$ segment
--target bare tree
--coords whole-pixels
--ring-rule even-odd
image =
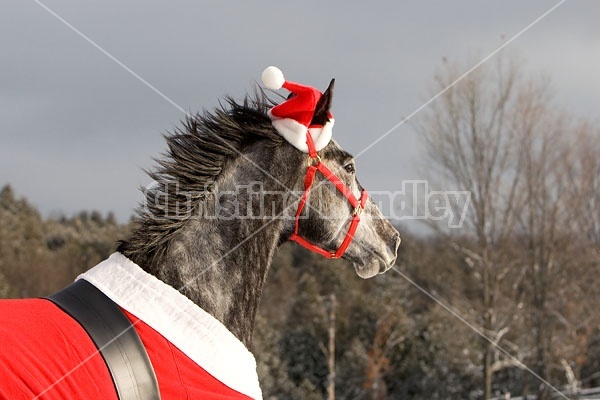
[[[319,344],[324,355],[327,359],[328,368],[327,387],[327,400],[335,400],[335,381],[336,377],[335,370],[335,345],[336,323],[336,313],[337,303],[335,293],[332,292],[328,297],[328,302],[323,302],[325,318],[327,322],[328,339],[327,348],[321,341]]]
[[[561,226],[562,239],[560,245],[560,259],[562,268],[558,271],[561,279],[553,289],[552,304],[552,313],[558,322],[558,332],[553,341],[554,357],[559,360],[572,390],[580,388],[582,381],[589,380],[587,376],[581,376],[582,367],[589,361],[588,347],[596,329],[600,324],[600,297],[593,294],[598,292],[600,265],[600,131],[588,123],[581,123],[568,135],[569,143],[568,155],[559,166],[563,172],[560,189],[563,193],[560,206],[563,211]],[[563,345],[556,345],[558,341]]]
[[[438,222],[432,224],[463,257],[478,291],[478,296],[472,306],[476,323],[489,340],[481,340],[481,352],[484,398],[489,399],[492,393],[492,375],[502,368],[520,366],[512,359],[505,359],[495,348],[518,322],[514,310],[522,307],[525,295],[520,284],[526,277],[518,266],[522,261],[515,252],[515,234],[519,225],[523,220],[523,211],[526,204],[533,201],[533,192],[524,191],[523,187],[535,188],[534,178],[545,173],[527,152],[537,146],[538,139],[534,137],[547,122],[549,115],[547,89],[549,84],[543,80],[534,81],[526,78],[519,64],[500,57],[495,64],[485,64],[450,89],[424,113],[416,126],[424,141],[428,156],[428,177],[444,190],[469,190],[471,194],[471,206],[461,230],[444,229]],[[434,92],[446,89],[466,68],[445,61],[442,70],[435,77]],[[531,147],[523,149],[530,139]],[[530,203],[530,212],[535,207]]]
[[[519,96],[517,114],[511,121],[511,126],[518,138],[518,153],[521,179],[518,190],[525,195],[518,214],[518,222],[513,232],[518,239],[523,251],[522,267],[525,271],[525,280],[522,287],[527,291],[527,295],[532,342],[529,346],[534,350],[531,358],[534,371],[545,380],[550,380],[550,365],[553,333],[557,321],[552,312],[554,308],[550,297],[557,286],[565,284],[561,280],[561,271],[565,265],[561,262],[564,247],[558,245],[565,236],[561,228],[565,219],[564,199],[567,193],[562,165],[567,156],[568,147],[566,137],[569,127],[565,117],[550,106],[547,91],[529,88]],[[546,398],[549,387],[538,382],[537,396],[540,400]]]
[[[600,254],[600,130],[595,129],[590,123],[582,123],[576,128],[571,136],[569,157],[562,167],[566,170],[565,178],[569,184],[567,188],[568,193],[567,202],[564,206],[570,211],[568,225],[571,234],[576,236],[577,242],[584,245],[586,253],[597,258]]]

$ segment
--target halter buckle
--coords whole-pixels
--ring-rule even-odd
[[[358,205],[358,206],[354,208],[352,215],[355,216],[360,216],[362,213],[364,209],[365,208],[361,205]]]
[[[321,159],[319,155],[315,156],[317,157],[313,157],[309,156],[307,160],[307,164],[309,167],[312,166],[317,166],[320,162],[321,164]]]

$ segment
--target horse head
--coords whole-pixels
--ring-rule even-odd
[[[182,127],[166,137],[169,150],[150,174],[154,182],[145,190],[146,200],[138,210],[137,224],[129,238],[120,243],[118,251],[145,270],[178,290],[221,322],[246,344],[251,342],[252,329],[264,282],[277,247],[290,239],[328,258],[344,258],[354,263],[358,276],[367,278],[386,271],[394,264],[400,239],[398,233],[369,198],[357,179],[353,157],[330,138],[334,121],[330,110],[333,93],[333,80],[325,92],[287,81],[285,88],[297,94],[279,104],[261,91],[240,103],[230,98],[220,110],[188,117]]]
[[[400,240],[400,234],[383,215],[375,203],[369,198],[357,179],[355,161],[352,155],[343,149],[334,139],[314,157],[309,154],[305,169],[306,173],[301,174],[301,180],[305,190],[306,204],[295,217],[292,238],[306,247],[329,258],[342,257],[352,262],[358,275],[364,279],[386,271],[394,265]],[[325,126],[331,119],[331,107],[335,80],[331,80],[330,84],[318,101],[310,126]],[[315,169],[313,181],[309,186],[307,181],[311,167]],[[363,204],[357,204],[358,199],[363,199]],[[319,169],[322,164],[323,170]]]

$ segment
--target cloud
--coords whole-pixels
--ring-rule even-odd
[[[421,104],[434,71],[443,56],[461,60],[473,49],[488,53],[494,50],[502,33],[515,34],[552,5],[545,1],[488,3],[473,1],[446,2],[434,1],[370,5],[349,2],[255,3],[204,3],[181,1],[158,4],[139,1],[119,2],[114,0],[93,4],[50,0],[43,2],[186,110],[193,111],[214,107],[225,94],[241,97],[259,79],[263,66],[277,63],[290,79],[324,87],[333,75],[337,80],[334,110],[336,117],[336,136],[345,147],[357,153]],[[152,166],[151,158],[165,149],[160,134],[174,127],[183,116],[179,111],[33,2],[10,2],[0,16],[0,47],[3,52],[0,80],[0,184],[8,182],[47,213],[55,209],[71,213],[81,209],[115,210],[120,219],[126,219],[141,197],[136,188],[148,182],[139,168]],[[556,75],[563,101],[585,110],[598,91],[596,48],[600,35],[595,21],[586,9],[595,5],[590,0],[575,3],[567,2],[515,44],[535,68],[546,68],[551,76]],[[419,154],[417,137],[405,125],[360,157],[359,166],[362,183],[377,190],[392,189],[399,179],[417,177],[411,167]]]

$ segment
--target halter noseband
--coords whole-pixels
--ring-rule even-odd
[[[295,219],[295,226],[294,231],[290,237],[290,240],[294,241],[306,248],[327,258],[339,258],[343,255],[353,239],[359,223],[361,214],[365,207],[368,196],[367,192],[364,188],[361,194],[360,201],[356,198],[350,189],[328,168],[321,161],[321,159],[317,153],[311,134],[307,130],[307,143],[309,152],[308,167],[304,183],[304,192],[300,200]],[[328,180],[333,183],[338,191],[346,198],[353,208],[350,225],[342,243],[336,251],[330,251],[326,250],[321,247],[310,242],[298,235],[300,216],[303,209],[307,201],[317,170]]]

